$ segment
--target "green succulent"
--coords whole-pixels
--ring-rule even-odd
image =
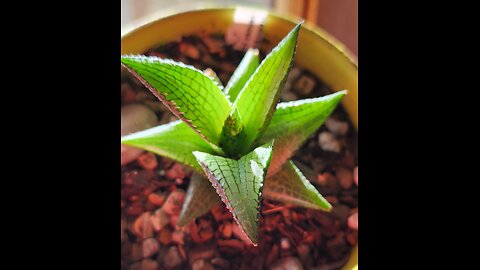
[[[209,76],[191,66],[171,60],[137,55],[125,55],[121,57],[122,65],[145,85],[180,120],[122,137],[121,143],[149,151],[189,166],[197,172],[192,177],[178,222],[178,226],[184,226],[207,212],[221,199],[232,213],[234,218],[255,246],[258,242],[258,230],[259,214],[262,196],[268,199],[329,212],[332,206],[328,202],[305,177],[290,159],[303,142],[319,128],[339,103],[347,91],[340,91],[326,96],[276,104],[292,65],[301,22],[260,62],[257,49],[249,49],[225,88],[215,76]]]

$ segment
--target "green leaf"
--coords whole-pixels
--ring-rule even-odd
[[[245,84],[258,67],[259,63],[259,53],[258,49],[254,49],[250,48],[252,49],[248,49],[239,65],[233,74],[224,90],[225,95],[227,95],[232,103],[233,103],[244,86]]]
[[[259,144],[267,142],[275,139],[272,161],[268,172],[268,176],[275,175],[285,163],[303,143],[311,135],[321,126],[330,115],[344,96],[346,95],[346,91],[340,91],[329,95],[321,97],[281,103],[277,105],[277,109],[268,127],[259,142]]]
[[[249,151],[256,139],[260,137],[269,122],[277,104],[280,94],[292,64],[301,23],[300,23],[269,53],[244,86],[234,103],[233,107],[238,108],[244,127],[245,136],[239,137],[237,147],[243,150],[240,154]]]
[[[258,228],[259,212],[263,183],[270,162],[272,151],[272,143],[268,143],[255,149],[238,160],[239,161],[196,151],[193,153],[205,171],[210,181],[229,210],[233,214],[234,218],[255,246],[258,244]]]
[[[264,198],[298,206],[310,208],[327,211],[331,210],[332,206],[316,189],[306,178],[302,173],[295,165],[292,161],[288,161],[281,169],[278,173],[266,179],[263,191]]]
[[[210,211],[212,207],[221,202],[218,196],[209,181],[205,176],[194,173],[190,179],[190,182],[187,191],[179,218],[176,224],[181,227],[188,225],[192,220],[205,214]]]
[[[127,135],[122,137],[121,143],[143,149],[190,166],[203,174],[203,170],[199,165],[192,153],[192,152],[197,150],[209,153],[214,153],[214,150],[191,129],[184,123],[180,121],[175,121],[170,123],[145,130]]]
[[[122,56],[121,61],[123,66],[136,77],[179,118],[192,128],[203,138],[211,144],[218,145],[224,122],[232,108],[229,102],[214,80],[193,67],[167,59],[161,59],[157,57],[137,56]]]

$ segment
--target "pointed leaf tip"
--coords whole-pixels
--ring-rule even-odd
[[[203,160],[207,155],[206,153],[198,151],[193,151],[192,153],[198,161],[199,160]]]
[[[295,28],[299,28],[304,24],[305,20],[306,19],[303,19],[298,23],[297,24],[295,27]]]
[[[343,96],[348,95],[348,90],[346,89],[338,91],[335,93],[333,94],[338,94]]]

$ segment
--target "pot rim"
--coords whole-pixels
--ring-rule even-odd
[[[121,39],[128,37],[136,31],[145,28],[162,20],[182,14],[194,13],[204,11],[206,12],[211,11],[232,11],[238,8],[245,8],[267,12],[268,15],[279,19],[287,21],[293,24],[296,24],[303,19],[295,16],[282,15],[270,10],[260,8],[256,8],[239,6],[234,7],[212,8],[196,8],[170,12],[160,11],[140,18],[135,20],[121,28]],[[312,32],[326,41],[331,46],[347,59],[358,72],[358,61],[356,56],[341,42],[326,31],[319,27],[307,21],[302,25],[302,29]]]

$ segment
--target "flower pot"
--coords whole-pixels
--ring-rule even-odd
[[[348,89],[348,95],[344,97],[342,103],[354,126],[358,128],[357,98],[358,68],[356,62],[344,46],[320,29],[305,23],[299,37],[295,60],[296,64],[309,71],[319,78],[334,90]],[[141,23],[131,30],[122,33],[121,48],[121,54],[140,54],[158,45],[172,40],[176,40],[183,36],[195,33],[225,33],[227,29],[234,21],[235,9],[230,7],[225,9],[215,9],[192,11],[178,14],[156,20]],[[290,19],[269,13],[264,22],[263,31],[264,37],[274,44],[278,43],[295,25],[298,19]],[[343,269],[357,269],[357,253],[358,247],[355,247],[348,262]]]

